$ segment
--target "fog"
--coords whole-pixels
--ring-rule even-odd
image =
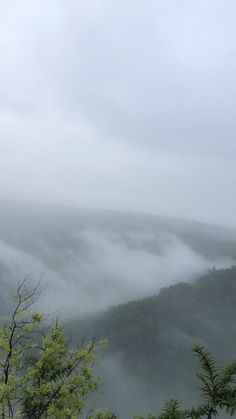
[[[235,40],[236,30],[234,20],[236,6],[234,1],[178,1],[120,1],[111,4],[105,0],[57,1],[44,1],[38,2],[9,0],[0,2],[0,52],[1,56],[0,77],[0,198],[14,198],[73,205],[80,207],[142,211],[235,226],[236,203],[234,190],[235,178]]]
[[[114,2],[106,0],[42,0],[37,2],[29,0],[0,0],[0,304],[0,315],[10,312],[9,292],[14,292],[17,282],[27,277],[33,284],[40,280],[43,288],[37,307],[68,322],[82,322],[86,319],[96,319],[119,308],[114,306],[156,295],[165,288],[178,283],[194,284],[201,276],[213,269],[230,267],[236,263],[236,173],[235,169],[236,97],[235,71],[236,63],[236,3],[232,0],[178,0],[121,0]],[[178,395],[185,401],[185,389],[192,385],[186,368],[178,364],[179,352],[193,340],[192,326],[173,326],[180,310],[176,311],[169,324],[169,311],[157,324],[166,324],[166,330],[160,332],[161,346],[160,376],[164,381],[157,396],[148,379],[132,375],[120,354],[106,354],[97,370],[104,381],[104,393],[95,404],[108,404],[117,409],[123,418],[155,408],[155,403],[165,397]],[[218,337],[228,333],[220,315],[208,321],[210,314],[197,305],[191,321],[200,320],[199,336],[205,344],[205,323]],[[163,378],[170,367],[185,380],[183,387],[173,380],[173,386]],[[222,306],[231,309],[232,284],[229,280],[229,294],[222,300],[223,291],[216,295],[219,301],[216,311]],[[140,337],[150,328],[151,338],[155,340],[156,330],[144,322]],[[192,310],[190,305],[181,320],[184,324]],[[170,311],[178,305],[178,298],[174,293]],[[138,324],[132,324],[126,335],[127,340]],[[225,318],[229,325],[234,315]],[[214,287],[206,295],[214,295]],[[199,298],[204,300],[204,288]],[[162,309],[170,303],[164,301]],[[233,267],[230,276],[236,275]]]
[[[59,269],[53,269],[43,260],[29,253],[24,252],[1,241],[0,246],[0,261],[1,277],[7,287],[11,280],[14,287],[17,281],[31,275],[35,281],[41,278],[46,287],[41,304],[48,310],[60,310],[61,314],[69,313],[74,316],[94,312],[106,308],[110,305],[126,302],[132,299],[136,299],[156,293],[163,287],[181,281],[190,280],[213,266],[213,262],[205,259],[185,246],[173,237],[169,238],[170,243],[161,249],[162,255],[155,254],[142,247],[138,249],[129,249],[125,242],[114,243],[111,237],[95,231],[82,233],[77,242],[86,248],[86,252],[71,248],[65,248],[63,266]],[[230,265],[230,261],[217,262],[217,265],[224,266]],[[42,248],[47,249],[47,243],[41,242]],[[54,253],[52,249],[48,248],[49,253]],[[138,244],[142,245],[138,238]]]
[[[54,318],[59,318],[70,329],[70,324],[74,325],[70,334],[74,340],[93,336],[94,331],[85,325],[85,330],[82,322],[104,315],[109,307],[155,295],[164,287],[181,282],[193,283],[206,272],[214,267],[219,268],[229,267],[236,262],[236,230],[172,218],[133,213],[91,210],[79,210],[75,208],[33,204],[28,202],[2,201],[0,209],[1,228],[0,233],[0,286],[1,290],[0,307],[1,316],[9,313],[10,305],[9,292],[15,292],[17,282],[28,276],[32,285],[41,280],[42,292],[36,306]],[[156,376],[150,378],[144,367],[149,368],[148,357],[143,360],[143,369],[130,370],[120,352],[102,353],[102,359],[96,364],[96,372],[101,379],[102,385],[98,393],[88,401],[90,407],[109,407],[116,410],[122,418],[127,419],[137,414],[159,411],[165,398],[176,397],[188,405],[195,399],[194,387],[196,383],[189,378],[191,370],[176,361],[176,353],[166,352],[165,348],[171,341],[176,351],[182,350],[187,358],[192,344],[192,335],[175,326],[174,320],[170,327],[161,332],[160,366],[156,365]],[[206,325],[210,324],[202,311],[191,307],[190,314],[201,323],[203,318]],[[213,323],[212,327],[219,337],[222,329]],[[172,362],[173,378],[165,369]],[[145,322],[140,331],[140,340],[146,332]],[[161,325],[169,318],[164,312]],[[179,305],[178,296],[173,301],[173,305]],[[138,362],[139,352],[133,356]],[[180,373],[182,378],[181,385],[178,377]],[[99,333],[99,327],[94,333]]]
[[[63,316],[72,317],[98,312],[110,306],[158,293],[161,288],[178,282],[191,281],[213,267],[226,267],[234,264],[234,248],[236,241],[236,232],[208,226],[147,216],[97,211],[89,212],[63,208],[4,202],[0,211],[2,223],[0,246],[0,261],[1,281],[6,292],[15,287],[17,281],[29,276],[34,281],[41,279],[43,286],[41,305],[47,311],[57,311]],[[195,243],[200,242],[199,250]]]

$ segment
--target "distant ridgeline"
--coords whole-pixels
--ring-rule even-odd
[[[194,364],[191,349],[194,343],[202,344],[215,354],[218,361],[227,362],[235,358],[236,336],[236,266],[229,269],[221,270],[213,269],[194,283],[181,283],[162,289],[158,295],[110,308],[99,316],[77,322],[70,323],[68,327],[72,329],[74,335],[89,336],[98,335],[108,339],[106,354],[118,357],[125,369],[133,376],[140,378],[156,388],[160,386],[167,395],[172,394],[185,400],[189,394],[194,398],[196,383],[194,376]]]

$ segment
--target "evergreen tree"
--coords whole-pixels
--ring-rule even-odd
[[[227,365],[223,368],[218,367],[211,353],[202,346],[200,345],[196,345],[192,348],[198,358],[200,366],[200,372],[197,373],[197,376],[200,380],[202,385],[200,390],[202,398],[202,402],[199,406],[188,409],[182,409],[178,401],[174,400],[166,401],[163,411],[158,415],[149,415],[147,419],[203,419],[201,418],[211,419],[217,416],[222,409],[232,417],[236,411],[236,363],[235,361]],[[144,419],[141,415],[134,419]]]

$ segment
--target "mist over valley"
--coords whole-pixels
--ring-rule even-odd
[[[103,382],[101,390],[91,400],[93,407],[106,406],[117,411],[121,417],[127,419],[136,413],[145,413],[159,409],[163,400],[174,396],[189,406],[196,400],[194,373],[191,348],[195,341],[199,341],[216,352],[220,360],[233,356],[235,339],[234,313],[235,301],[235,270],[234,265],[236,257],[236,233],[234,229],[165,217],[143,214],[96,210],[88,210],[23,202],[4,201],[0,208],[1,230],[0,244],[1,300],[1,315],[5,317],[9,309],[9,292],[14,293],[17,282],[28,276],[33,284],[40,280],[42,285],[42,293],[38,303],[39,308],[52,315],[61,318],[66,329],[75,342],[95,336],[108,339],[107,347],[102,351],[102,358],[95,369]],[[227,341],[227,346],[223,348],[223,341]]]
[[[187,221],[142,214],[93,210],[88,211],[57,206],[4,202],[0,209],[1,226],[0,247],[0,259],[1,281],[5,290],[14,289],[17,280],[30,276],[36,281],[41,278],[45,288],[41,302],[49,311],[59,310],[62,315],[71,316],[83,315],[100,311],[112,305],[157,294],[161,288],[179,282],[192,281],[213,267],[220,268],[230,267],[234,263],[235,257],[236,231]]]
[[[235,115],[236,93],[235,71],[236,63],[236,2],[232,0],[178,0],[121,0],[114,2],[103,0],[40,0],[0,0],[0,353],[0,419],[213,419],[217,417],[225,419],[236,414],[236,196],[236,120]]]

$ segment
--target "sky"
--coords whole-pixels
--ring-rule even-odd
[[[129,211],[138,211],[187,218],[236,227],[236,197],[235,193],[236,175],[236,81],[236,28],[235,24],[236,4],[234,0],[141,0],[42,0],[37,2],[30,0],[0,0],[0,198],[20,199],[90,208],[102,208]]]

